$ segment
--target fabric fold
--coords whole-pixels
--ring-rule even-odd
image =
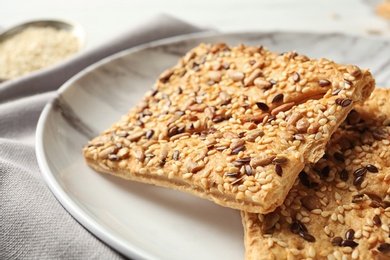
[[[51,68],[33,73],[27,76],[6,82],[0,84],[0,234],[0,259],[124,259],[121,255],[103,243],[80,225],[61,205],[55,198],[46,185],[37,163],[34,147],[35,139],[35,129],[40,113],[47,102],[56,96],[55,91],[68,79],[86,67],[114,53],[149,42],[174,36],[199,32],[204,30],[166,15],[159,15],[143,23],[132,27],[127,31],[113,39],[108,40],[98,47],[77,55],[70,59]]]

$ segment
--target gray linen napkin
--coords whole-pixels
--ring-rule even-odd
[[[36,124],[41,111],[46,103],[54,96],[54,91],[60,87],[66,80],[85,67],[107,56],[130,47],[155,40],[182,34],[198,32],[203,30],[165,15],[159,15],[107,42],[99,47],[79,55],[48,70],[38,72],[22,78],[0,84],[0,259],[122,259],[123,257],[92,235],[67,213],[51,193],[44,181],[37,164],[34,147],[34,139]]]

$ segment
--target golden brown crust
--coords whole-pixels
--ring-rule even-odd
[[[390,259],[390,240],[389,236],[390,214],[390,126],[383,119],[382,115],[390,116],[389,103],[379,102],[384,98],[390,97],[390,89],[376,89],[369,100],[363,105],[356,107],[357,112],[352,112],[348,119],[338,129],[334,134],[328,144],[325,156],[316,163],[307,165],[290,191],[283,204],[273,212],[267,215],[242,212],[242,218],[245,234],[246,259]],[[376,123],[373,119],[376,115],[380,115]]]
[[[390,125],[390,117],[389,119],[390,111],[389,93],[388,89],[378,88],[371,94],[374,95],[375,93],[375,97],[367,100],[363,103],[357,104],[354,109],[359,112],[364,120],[361,124],[368,125]]]
[[[154,88],[146,94],[143,100],[117,123],[89,143],[83,151],[88,163],[98,171],[107,172],[128,179],[145,182],[185,191],[213,201],[220,205],[252,212],[270,212],[281,204],[305,163],[314,162],[322,157],[325,145],[335,130],[355,104],[367,98],[374,87],[374,82],[369,71],[350,65],[340,65],[326,59],[316,60],[292,52],[283,54],[273,53],[262,47],[247,46],[229,47],[224,44],[201,44],[182,57],[176,66],[162,73]]]

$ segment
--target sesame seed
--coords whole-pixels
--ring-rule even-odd
[[[358,259],[359,257],[359,251],[355,249],[355,250],[352,251],[351,258],[354,259]]]
[[[298,256],[300,254],[300,250],[299,250],[295,248],[290,248],[290,252],[295,256]]]
[[[382,230],[386,232],[389,232],[389,226],[385,224],[382,224],[381,227]]]

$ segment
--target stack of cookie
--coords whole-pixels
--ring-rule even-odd
[[[202,44],[188,52],[174,67],[163,72],[153,87],[139,103],[110,128],[89,142],[82,150],[87,162],[95,170],[128,179],[175,189],[211,200],[220,205],[241,210],[245,235],[246,259],[355,259],[386,258],[390,247],[389,229],[390,207],[390,176],[387,172],[390,140],[389,114],[384,105],[388,90],[375,88],[375,82],[370,72],[351,65],[341,65],[327,59],[312,59],[295,52],[273,53],[261,46],[229,46],[221,44]]]

